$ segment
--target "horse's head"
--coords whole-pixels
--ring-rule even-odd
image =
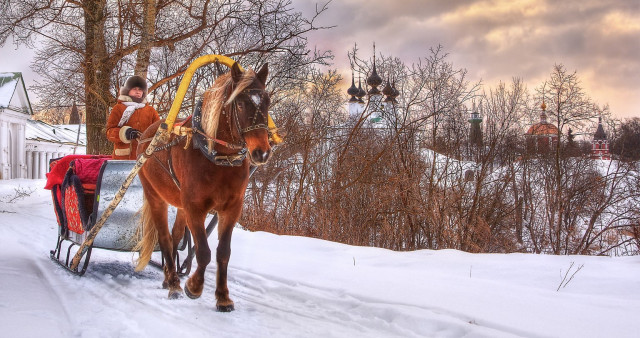
[[[270,105],[270,98],[265,89],[268,72],[268,64],[263,65],[260,70],[256,73],[250,70],[242,73],[236,63],[231,67],[231,77],[234,82],[235,89],[226,104],[235,104],[236,117],[239,124],[238,128],[244,139],[252,163],[256,165],[261,165],[266,163],[271,153],[271,147],[269,143],[268,124],[268,109]]]
[[[219,77],[213,87],[205,95],[205,101],[203,105],[203,128],[207,134],[214,138],[218,131],[218,123],[221,128],[220,132],[225,134],[233,143],[240,141],[245,144],[251,161],[255,165],[261,165],[266,163],[271,153],[271,147],[269,143],[268,120],[268,110],[270,103],[270,98],[265,89],[268,67],[266,63],[257,73],[252,70],[241,71],[235,62],[231,68],[231,72]]]

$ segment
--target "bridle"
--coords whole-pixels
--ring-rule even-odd
[[[193,144],[194,148],[199,148],[205,157],[217,165],[226,166],[241,166],[247,155],[247,149],[244,135],[252,130],[263,129],[271,134],[267,124],[258,122],[258,113],[263,117],[263,121],[267,121],[267,116],[260,108],[264,95],[267,95],[266,91],[259,89],[245,89],[229,104],[222,108],[221,114],[228,115],[227,120],[229,124],[229,131],[235,129],[240,138],[237,143],[233,132],[231,132],[232,141],[228,142],[211,137],[205,134],[201,125],[201,113],[202,99],[198,102],[193,115]],[[255,112],[251,119],[251,123],[248,127],[244,128],[240,125],[238,96],[247,95],[248,99],[255,109]],[[229,155],[220,155],[213,149],[215,143],[237,152]]]
[[[237,98],[231,103],[232,109],[233,119],[235,120],[236,128],[238,132],[241,136],[244,143],[244,134],[250,131],[260,129],[264,129],[270,131],[266,123],[257,123],[258,114],[262,115],[263,121],[267,121],[267,117],[265,113],[261,112],[260,105],[263,99],[263,95],[267,95],[266,91],[259,89],[245,89],[237,96],[244,95],[249,97],[249,102],[254,106],[255,112],[251,120],[251,124],[247,128],[242,129],[239,122],[238,109],[238,105]],[[223,115],[225,111],[223,107]]]

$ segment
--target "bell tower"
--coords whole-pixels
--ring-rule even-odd
[[[593,138],[592,143],[591,158],[596,159],[607,160],[611,160],[611,156],[609,150],[609,142],[607,138],[606,134],[602,125],[602,119],[603,118],[599,117],[598,127],[597,128]]]
[[[470,127],[469,142],[472,147],[476,147],[480,148],[483,144],[483,138],[481,125],[482,121],[482,117],[477,108],[474,101],[473,105],[469,120],[467,121],[470,123]],[[482,105],[480,102],[480,110],[482,110]]]

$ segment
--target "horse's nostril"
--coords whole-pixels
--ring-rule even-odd
[[[252,152],[252,158],[254,161],[255,162],[260,163],[264,163],[268,160],[270,153],[270,151],[264,151],[257,149]]]

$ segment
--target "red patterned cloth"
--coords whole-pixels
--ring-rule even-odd
[[[64,206],[68,229],[79,234],[85,233],[84,232],[78,204],[78,196],[76,190],[72,184],[66,187],[64,194],[65,196]]]
[[[50,172],[46,174],[47,178],[45,189],[51,190],[53,186],[58,184],[62,184],[66,173],[69,167],[70,162],[77,159],[109,159],[112,157],[109,155],[68,155],[60,159],[51,163],[51,168]]]

